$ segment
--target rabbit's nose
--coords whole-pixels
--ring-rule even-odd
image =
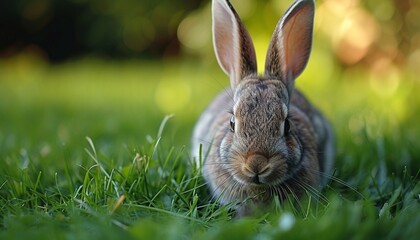
[[[256,173],[252,179],[252,182],[256,184],[261,184],[259,175],[257,174]]]
[[[242,170],[244,174],[252,179],[252,182],[259,184],[260,182],[260,176],[265,173],[268,169],[268,159],[264,155],[258,154],[252,154],[247,157],[246,161],[243,166]]]

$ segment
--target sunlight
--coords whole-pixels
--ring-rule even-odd
[[[409,55],[408,59],[408,63],[412,70],[418,74],[420,74],[420,68],[418,67],[420,62],[420,47],[414,51]],[[419,35],[419,40],[420,38],[420,33]],[[420,40],[419,41],[420,43]]]
[[[382,58],[377,60],[371,70],[370,75],[369,82],[372,89],[379,95],[383,97],[392,97],[396,92],[399,86],[400,80],[400,73],[398,68],[392,63],[390,59]]]
[[[340,27],[338,32],[334,34],[333,43],[337,52],[337,53],[341,60],[348,64],[352,64],[357,62],[361,60],[368,52],[370,47],[377,37],[378,35],[378,29],[374,20],[365,12],[361,10],[354,10],[346,16]]]
[[[177,34],[178,38],[182,45],[190,49],[194,50],[203,48],[208,45],[210,45],[211,39],[212,39],[211,34],[211,18],[209,12],[210,12],[209,8],[204,17],[202,12],[198,12],[190,15],[183,20],[179,25],[177,30]]]

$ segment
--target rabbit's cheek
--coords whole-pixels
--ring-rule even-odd
[[[291,136],[286,139],[286,143],[287,153],[285,157],[286,157],[290,168],[295,168],[300,165],[305,151],[304,147],[299,139],[295,137]]]
[[[219,154],[223,159],[227,159],[230,158],[230,153],[234,151],[232,150],[233,146],[233,143],[232,145],[233,137],[233,133],[230,132],[230,130],[226,129],[224,135],[222,136],[222,140],[220,143]]]

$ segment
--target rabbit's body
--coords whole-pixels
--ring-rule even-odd
[[[298,90],[294,90],[289,108],[289,114],[291,118],[291,131],[296,131],[296,136],[300,136],[295,144],[305,144],[304,149],[290,154],[301,155],[300,167],[290,172],[285,172],[281,184],[262,185],[254,184],[251,179],[248,183],[236,180],[233,175],[235,171],[233,163],[223,160],[220,150],[230,147],[222,142],[230,131],[228,124],[232,114],[229,110],[225,110],[233,106],[233,95],[228,89],[219,94],[202,115],[195,128],[193,139],[193,152],[199,153],[200,142],[202,145],[203,157],[203,175],[213,191],[213,195],[223,203],[234,201],[242,201],[248,198],[256,197],[260,199],[270,200],[275,194],[284,197],[287,192],[299,195],[304,188],[311,186],[318,189],[328,180],[327,176],[331,173],[333,161],[333,137],[331,129],[324,118],[308,101]],[[255,143],[246,143],[249,149],[256,149],[266,141],[264,135],[254,138]],[[255,87],[258,95],[268,90],[260,87]],[[225,111],[216,111],[222,108]],[[279,147],[286,149],[285,145]],[[234,180],[239,182],[233,184]],[[258,152],[253,150],[248,152]],[[271,151],[276,152],[273,148]]]
[[[255,203],[265,203],[277,196],[283,199],[288,193],[298,197],[305,191],[312,192],[324,185],[333,165],[334,145],[332,129],[320,113],[299,91],[294,89],[294,79],[303,71],[309,56],[312,37],[313,2],[303,0],[295,2],[279,23],[274,33],[267,55],[266,70],[264,76],[257,76],[255,53],[250,37],[233,8],[228,1],[213,0],[213,23],[214,43],[218,60],[223,70],[230,76],[232,90],[226,90],[216,97],[197,122],[192,139],[194,154],[198,154],[200,144],[202,144],[203,175],[210,186],[214,197],[224,204],[234,201],[242,201],[250,198]]]

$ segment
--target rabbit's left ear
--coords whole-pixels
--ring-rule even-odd
[[[308,61],[312,45],[314,13],[314,4],[313,0],[296,0],[289,8],[278,23],[272,37],[268,50],[266,59],[265,74],[268,76],[276,77],[282,80],[286,85],[289,91],[290,92],[294,84],[294,79],[300,75],[306,66]]]

